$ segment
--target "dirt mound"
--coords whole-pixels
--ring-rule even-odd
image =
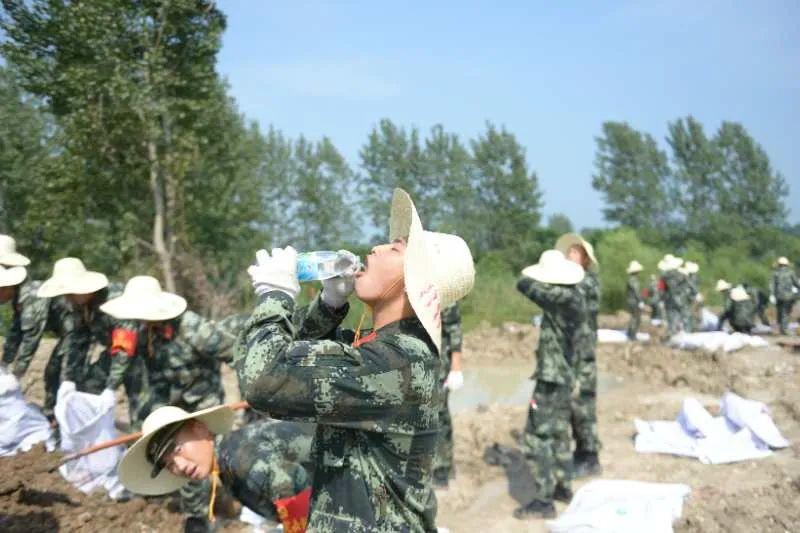
[[[533,356],[533,351],[538,342],[539,334],[539,329],[530,324],[523,324],[508,322],[498,327],[492,326],[487,323],[482,323],[464,336],[463,349],[465,360],[498,361],[509,359],[524,359],[531,360]]]

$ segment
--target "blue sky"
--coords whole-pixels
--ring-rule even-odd
[[[508,128],[526,148],[529,165],[537,172],[544,195],[544,213],[566,212],[578,228],[603,225],[601,197],[590,186],[596,137],[604,120],[623,120],[663,141],[667,122],[692,113],[712,134],[722,120],[740,121],[762,145],[790,185],[790,222],[800,221],[800,2],[707,1],[573,2],[266,2],[251,0],[222,0],[218,4],[229,20],[218,65],[243,113],[266,128],[271,124],[291,136],[330,137],[354,167],[358,164],[358,152],[371,128],[384,116],[404,126],[416,125],[424,132],[437,123],[468,140],[483,131],[486,119]]]

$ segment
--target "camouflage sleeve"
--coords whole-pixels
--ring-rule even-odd
[[[13,363],[22,340],[21,319],[21,314],[18,310],[14,309],[11,323],[5,338],[2,362],[7,365],[11,365]]]
[[[51,299],[37,298],[33,298],[24,304],[20,320],[21,340],[13,371],[16,376],[20,377],[24,375],[28,368],[38,347],[47,324],[48,313]]]
[[[417,346],[394,345],[387,342],[372,342],[355,349],[347,344],[330,340],[298,340],[296,327],[292,320],[294,301],[282,293],[274,291],[265,294],[247,324],[238,344],[234,364],[243,396],[254,409],[265,412],[276,418],[289,418],[334,423],[349,423],[382,418],[402,407],[411,371],[406,351]]]
[[[726,299],[724,303],[724,307],[723,311],[718,320],[717,329],[719,331],[721,331],[725,322],[725,321],[729,321],[732,317],[732,300]]]
[[[549,284],[537,281],[531,278],[522,276],[516,285],[519,291],[545,310],[553,312],[560,308],[566,308],[569,312],[580,313],[584,310],[581,300],[580,292],[572,289],[574,287]]]
[[[462,334],[460,310],[457,304],[453,304],[445,309],[442,318],[442,335],[448,337],[450,350],[454,352],[460,352],[462,349],[462,342],[463,338]]]
[[[229,362],[232,358],[231,350],[235,344],[236,336],[213,321],[205,318],[191,311],[186,311],[181,321],[179,334],[193,349],[209,358],[217,358]]]
[[[63,380],[80,383],[83,377],[85,357],[91,344],[91,334],[87,328],[79,328],[72,312],[64,300],[52,306],[51,313],[55,314],[54,320],[58,321],[61,338],[55,349],[61,356],[61,360],[65,362]]]
[[[320,292],[308,306],[296,310],[292,319],[297,329],[297,333],[296,337],[300,339],[311,340],[330,338],[347,315],[349,311],[349,302],[337,310],[324,303]]]

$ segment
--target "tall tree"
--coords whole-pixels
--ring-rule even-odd
[[[602,126],[602,135],[596,138],[597,148],[595,159],[596,172],[592,179],[592,186],[604,196],[606,205],[603,210],[606,220],[641,230],[651,234],[663,236],[665,230],[674,222],[672,201],[675,193],[671,181],[670,172],[665,152],[659,149],[651,135],[634,130],[628,123],[606,122]]]
[[[515,136],[503,128],[498,128],[487,122],[485,133],[471,142],[472,160],[476,190],[479,201],[474,217],[481,221],[481,232],[476,242],[472,243],[478,253],[494,250],[507,250],[513,254],[519,253],[521,243],[531,240],[540,221],[542,201],[536,173],[528,169],[524,148],[518,142]]]
[[[197,125],[219,81],[214,66],[226,20],[211,0],[136,1],[72,2],[64,0],[3,0],[4,11],[1,25],[7,37],[1,48],[7,59],[20,70],[26,89],[45,100],[63,128],[67,153],[77,161],[82,171],[81,181],[95,208],[90,215],[111,233],[119,233],[118,222],[151,219],[149,245],[156,256],[168,290],[176,290],[174,262],[177,255],[184,212],[185,176],[202,150]],[[151,200],[146,206],[129,206],[131,200],[147,197]],[[124,231],[136,231],[139,227],[127,227]]]
[[[553,213],[548,219],[547,228],[557,235],[562,235],[573,231],[573,225],[568,216],[562,213]]]

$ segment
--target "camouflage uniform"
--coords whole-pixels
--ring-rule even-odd
[[[629,312],[631,316],[628,327],[627,335],[630,340],[636,340],[636,336],[641,322],[641,310],[640,305],[643,301],[641,295],[638,274],[629,274],[627,284],[627,304]]]
[[[265,518],[279,521],[273,501],[293,496],[310,487],[312,478],[311,449],[314,426],[310,424],[265,419],[225,435],[217,436],[215,450],[222,484],[229,489],[236,499]]]
[[[755,306],[752,300],[734,301],[728,296],[723,314],[719,317],[718,328],[720,331],[725,321],[728,320],[735,331],[750,334],[753,326],[753,318]]]
[[[552,501],[557,485],[568,491],[571,484],[571,466],[572,460],[570,430],[570,422],[572,415],[571,397],[575,381],[573,368],[579,355],[575,353],[574,344],[578,327],[587,323],[586,305],[581,289],[577,286],[552,285],[539,282],[523,276],[517,283],[517,289],[541,307],[543,312],[539,342],[536,352],[537,362],[534,378],[536,382],[529,406],[522,447],[526,460],[536,484],[536,494],[532,497],[545,501]],[[584,333],[590,330],[584,326]]]
[[[99,344],[104,348],[95,362],[87,361],[84,365],[83,377],[78,386],[79,390],[97,394],[111,384],[115,389],[120,383],[108,384],[108,376],[114,357],[134,357],[136,346],[132,345],[126,349],[114,345],[114,336],[119,329],[135,331],[137,327],[136,322],[119,320],[99,310],[99,306],[122,293],[123,285],[119,283],[112,283],[87,304],[74,309],[76,327],[74,349],[68,358],[84,361],[94,345]],[[145,370],[140,357],[131,362],[130,367],[121,380],[124,385],[128,400],[130,422],[135,424],[141,394],[144,386]]]
[[[753,322],[755,325],[755,318],[758,317],[761,323],[766,326],[771,325],[766,315],[766,309],[769,302],[769,297],[763,290],[753,286],[748,283],[742,283],[742,286],[750,297],[753,304]]]
[[[59,338],[51,354],[44,371],[44,383],[45,397],[43,411],[46,416],[52,417],[58,389],[62,380],[62,366],[64,380],[79,382],[82,375],[82,361],[70,360],[64,355],[72,352],[74,340],[74,318],[70,304],[63,297],[49,298],[40,298],[35,295],[41,283],[33,281],[21,284],[16,293],[12,304],[14,311],[11,327],[5,341],[3,357],[3,363],[9,367],[13,362],[13,372],[19,379],[25,374],[36,352],[44,332],[49,331]],[[65,358],[69,364],[64,365]]]
[[[239,339],[234,363],[243,395],[252,407],[277,418],[313,421],[318,423],[314,444],[314,475],[309,530],[321,532],[346,531],[435,531],[436,499],[431,486],[432,464],[439,432],[438,417],[443,401],[439,378],[441,361],[435,347],[417,317],[406,318],[387,325],[361,339],[356,347],[349,344],[353,334],[336,329],[348,312],[348,305],[333,310],[317,297],[301,315],[303,320],[293,319],[295,304],[292,298],[278,290],[264,294]]]
[[[781,265],[774,269],[771,286],[772,292],[776,302],[777,316],[781,335],[786,335],[789,322],[792,312],[792,308],[797,297],[795,290],[800,289],[800,283],[791,266]]]
[[[683,320],[682,320],[684,331],[691,332],[695,330],[695,322],[696,298],[699,293],[699,281],[696,274],[691,273],[684,275],[683,293],[683,304],[681,309]]]
[[[665,310],[667,322],[667,335],[669,338],[683,329],[682,314],[681,310],[683,305],[684,299],[685,284],[684,277],[677,269],[674,269],[663,272],[662,277],[665,287]]]
[[[649,300],[647,302],[651,309],[651,320],[662,319],[663,315],[663,305],[661,292],[659,289],[659,284],[657,278],[651,281],[648,287],[648,294]]]
[[[443,387],[451,366],[453,352],[460,352],[462,343],[461,317],[458,304],[454,304],[444,309],[442,313],[442,364],[439,380],[444,392],[444,402],[439,414],[440,433],[434,464],[434,471],[440,471],[444,480],[451,476],[453,461],[453,439],[452,422],[448,404],[449,390]]]
[[[573,435],[576,442],[576,455],[600,452],[600,442],[597,427],[596,400],[597,378],[596,348],[599,310],[600,304],[600,285],[597,273],[588,270],[583,279],[577,286],[583,296],[586,314],[583,323],[579,324],[576,329],[577,341],[575,347],[577,356],[573,363],[576,380],[575,394],[571,397],[572,409],[571,422]]]

